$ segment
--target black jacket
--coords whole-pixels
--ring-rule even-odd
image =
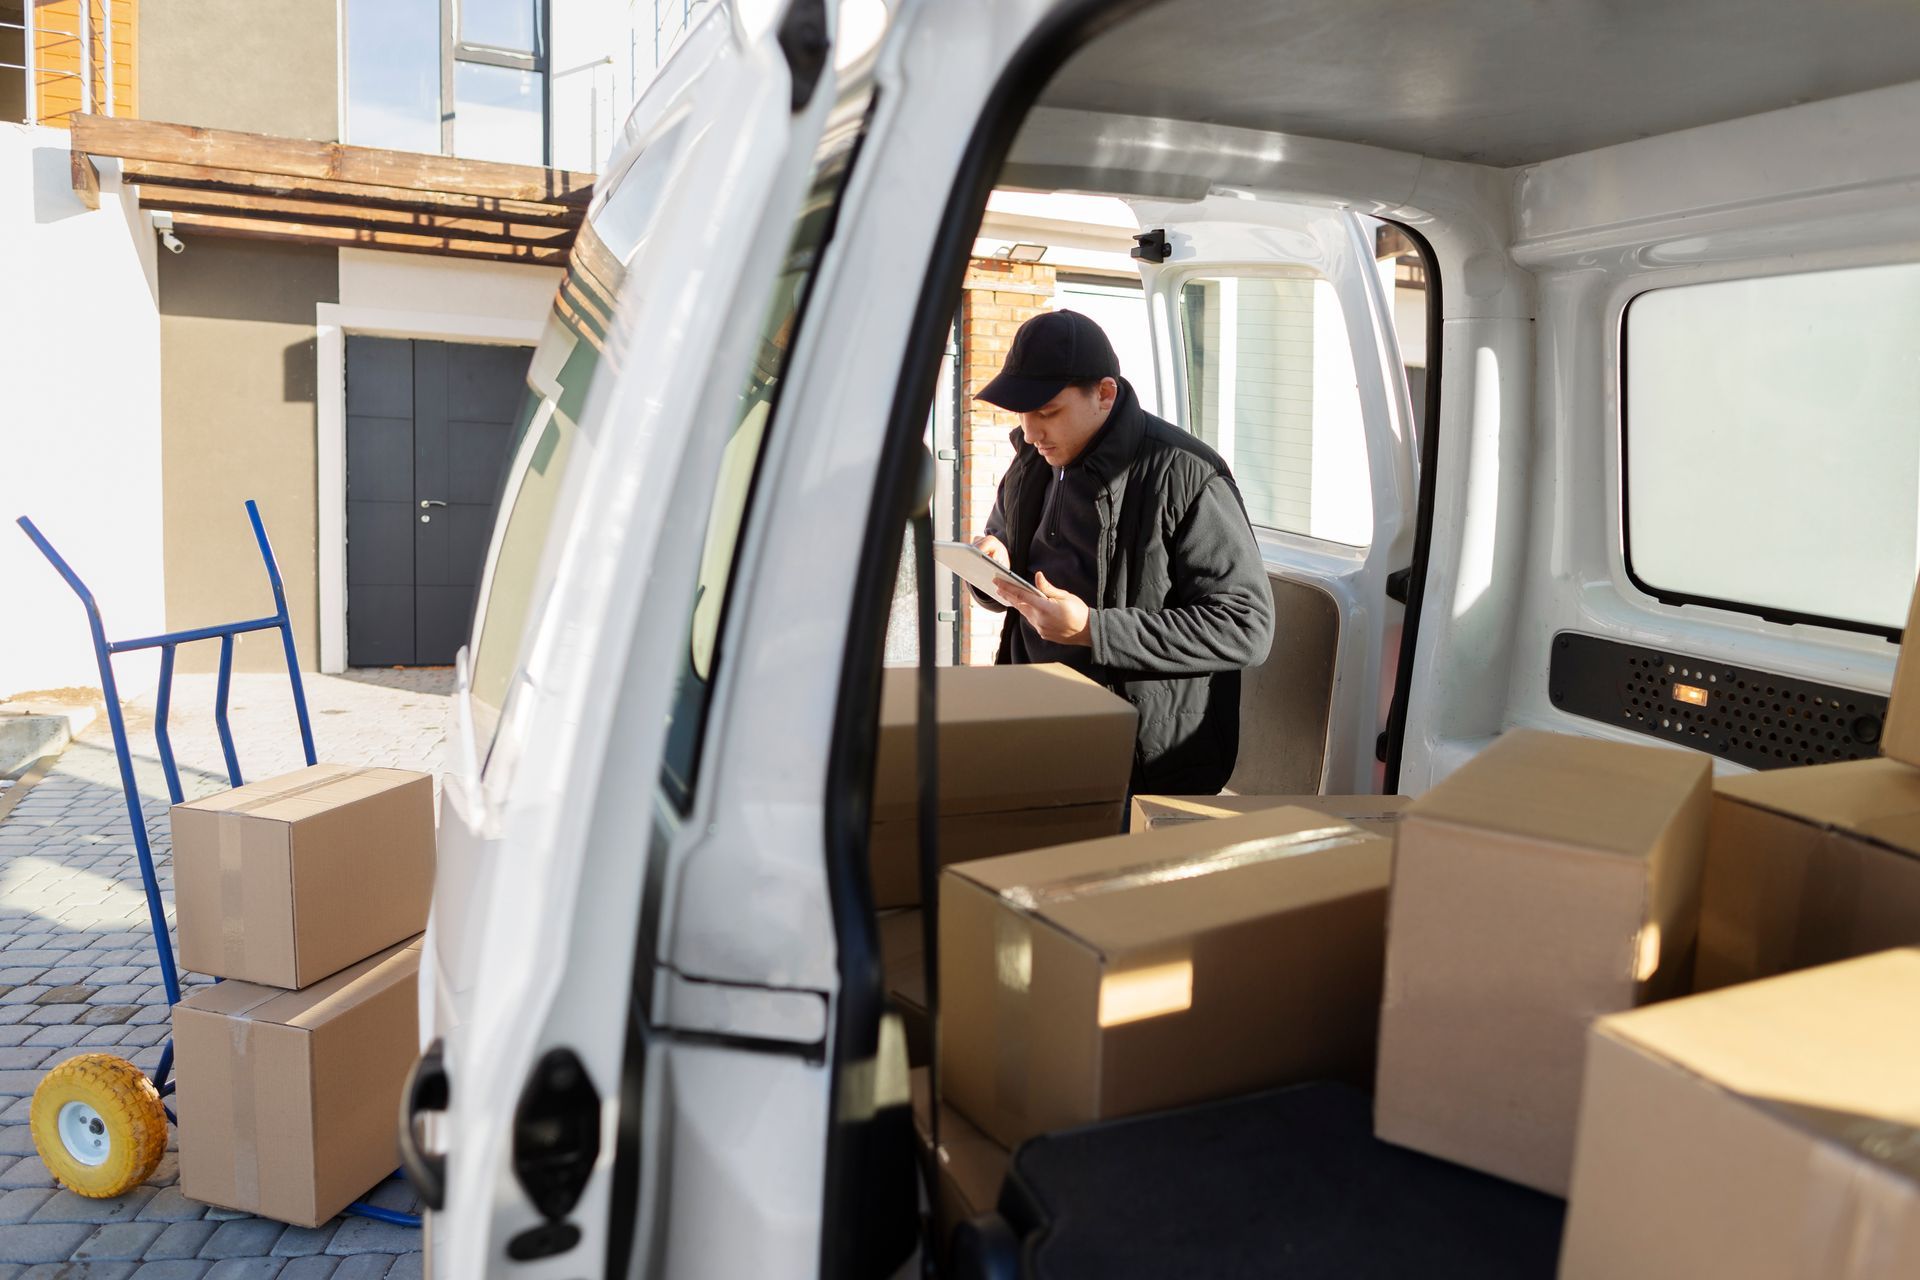
[[[1140,715],[1131,786],[1135,793],[1214,794],[1233,773],[1238,750],[1241,670],[1265,661],[1275,628],[1271,590],[1241,497],[1225,461],[1196,437],[1145,411],[1124,378],[1108,423],[1082,462],[1096,477],[1101,553],[1095,557],[1096,589],[1090,605],[1091,661],[1086,673],[1132,702]],[[1028,550],[1053,471],[1016,429],[1011,436],[1016,456],[1002,480],[987,530],[1006,545],[1013,571],[1027,577]],[[1003,627],[997,662],[1018,662],[1023,656],[1020,615],[1010,612]]]

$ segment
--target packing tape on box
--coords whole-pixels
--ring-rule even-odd
[[[1828,1117],[1814,1126],[1841,1142],[1814,1141],[1809,1162],[1808,1189],[1797,1276],[1807,1280],[1876,1280],[1902,1273],[1903,1247],[1914,1200],[1913,1180],[1920,1171],[1920,1131],[1897,1123],[1850,1117],[1836,1129]]]
[[[282,791],[251,797],[217,813],[216,820],[220,874],[221,933],[223,967],[230,971],[244,971],[247,967],[247,941],[244,923],[244,823],[238,820],[241,816],[275,803],[295,798],[341,781],[376,772],[373,768],[360,767],[345,769]]]
[[[223,967],[229,972],[246,972],[246,931],[244,927],[243,824],[229,821],[223,815],[216,824],[220,870],[220,890],[222,957]]]
[[[1032,973],[1032,932],[1028,915],[996,910],[993,915],[993,950],[995,969],[992,1022],[995,1045],[994,1094],[1001,1108],[1025,1116],[1029,1083],[1028,1002]]]
[[[1263,810],[1242,810],[1179,797],[1157,796],[1136,798],[1147,824],[1138,830],[1156,829],[1242,816]],[[1378,825],[1397,825],[1405,815],[1401,810],[1346,812],[1334,805],[1310,806],[1327,817],[1355,823],[1366,822]]]
[[[259,1206],[259,1135],[256,1120],[256,1095],[253,1064],[251,1058],[252,1020],[236,1016],[230,1023],[231,1075],[231,1110],[234,1194],[239,1206],[254,1207]]]
[[[386,771],[377,767],[349,767],[339,768],[323,777],[311,780],[290,788],[268,792],[253,796],[218,811],[221,815],[250,813],[273,804],[299,797],[328,786],[359,777]]]
[[[1379,838],[1344,824],[1243,841],[1204,852],[1154,860],[1116,869],[1105,869],[1044,884],[1011,886],[1000,891],[1002,899],[1024,911],[1110,893],[1169,883],[1340,847]]]

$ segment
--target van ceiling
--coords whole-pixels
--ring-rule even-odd
[[[1101,36],[1075,55],[1041,97],[1042,105],[1229,125],[1372,145],[1439,158],[1510,167],[1756,113],[1920,79],[1920,4],[1912,0],[1234,0],[1165,0]]]

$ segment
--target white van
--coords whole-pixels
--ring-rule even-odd
[[[423,994],[423,1039],[403,1142],[428,1203],[436,1277],[911,1275],[920,1202],[899,1045],[884,1014],[865,850],[883,641],[907,520],[926,505],[923,433],[974,234],[993,186],[1124,197],[1143,227],[1140,269],[1158,364],[1130,375],[1167,416],[1196,431],[1188,285],[1306,273],[1332,284],[1358,399],[1371,523],[1343,541],[1276,526],[1257,531],[1281,613],[1273,656],[1250,683],[1243,760],[1303,752],[1323,792],[1422,791],[1516,724],[1710,753],[1722,771],[1872,755],[1915,574],[1920,510],[1920,8],[1910,3],[1306,0],[741,0],[706,6],[633,115],[592,207],[541,347],[458,692]],[[1415,404],[1368,237],[1386,223],[1418,247],[1430,299],[1424,396]],[[1665,666],[1749,681],[1758,702],[1673,707]],[[1830,723],[1792,729],[1766,705],[1820,687],[1848,695]],[[1261,689],[1293,706],[1309,678],[1310,731],[1262,721]]]

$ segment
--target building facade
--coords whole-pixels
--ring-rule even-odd
[[[306,237],[195,211],[197,194],[168,187],[180,210],[101,159],[96,209],[72,186],[68,129],[82,114],[260,135],[262,144],[338,143],[592,174],[605,159],[628,109],[691,11],[680,3],[605,4],[592,0],[192,0],[0,0],[0,198],[0,352],[20,410],[2,428],[13,464],[0,470],[0,515],[30,514],[94,586],[113,632],[159,631],[272,612],[242,506],[258,500],[287,585],[300,660],[308,669],[448,661],[471,616],[471,585],[491,516],[501,435],[523,398],[527,356],[551,305],[559,266],[370,247],[348,215]],[[0,538],[0,571],[17,615],[36,619],[0,643],[0,694],[97,682],[72,598],[22,538]],[[253,635],[238,645],[239,669],[277,669],[278,643]],[[181,650],[180,669],[208,668],[218,655],[206,644]],[[265,216],[274,190],[220,214]],[[424,497],[397,492],[411,469]],[[482,413],[474,400],[504,399],[502,410]]]

